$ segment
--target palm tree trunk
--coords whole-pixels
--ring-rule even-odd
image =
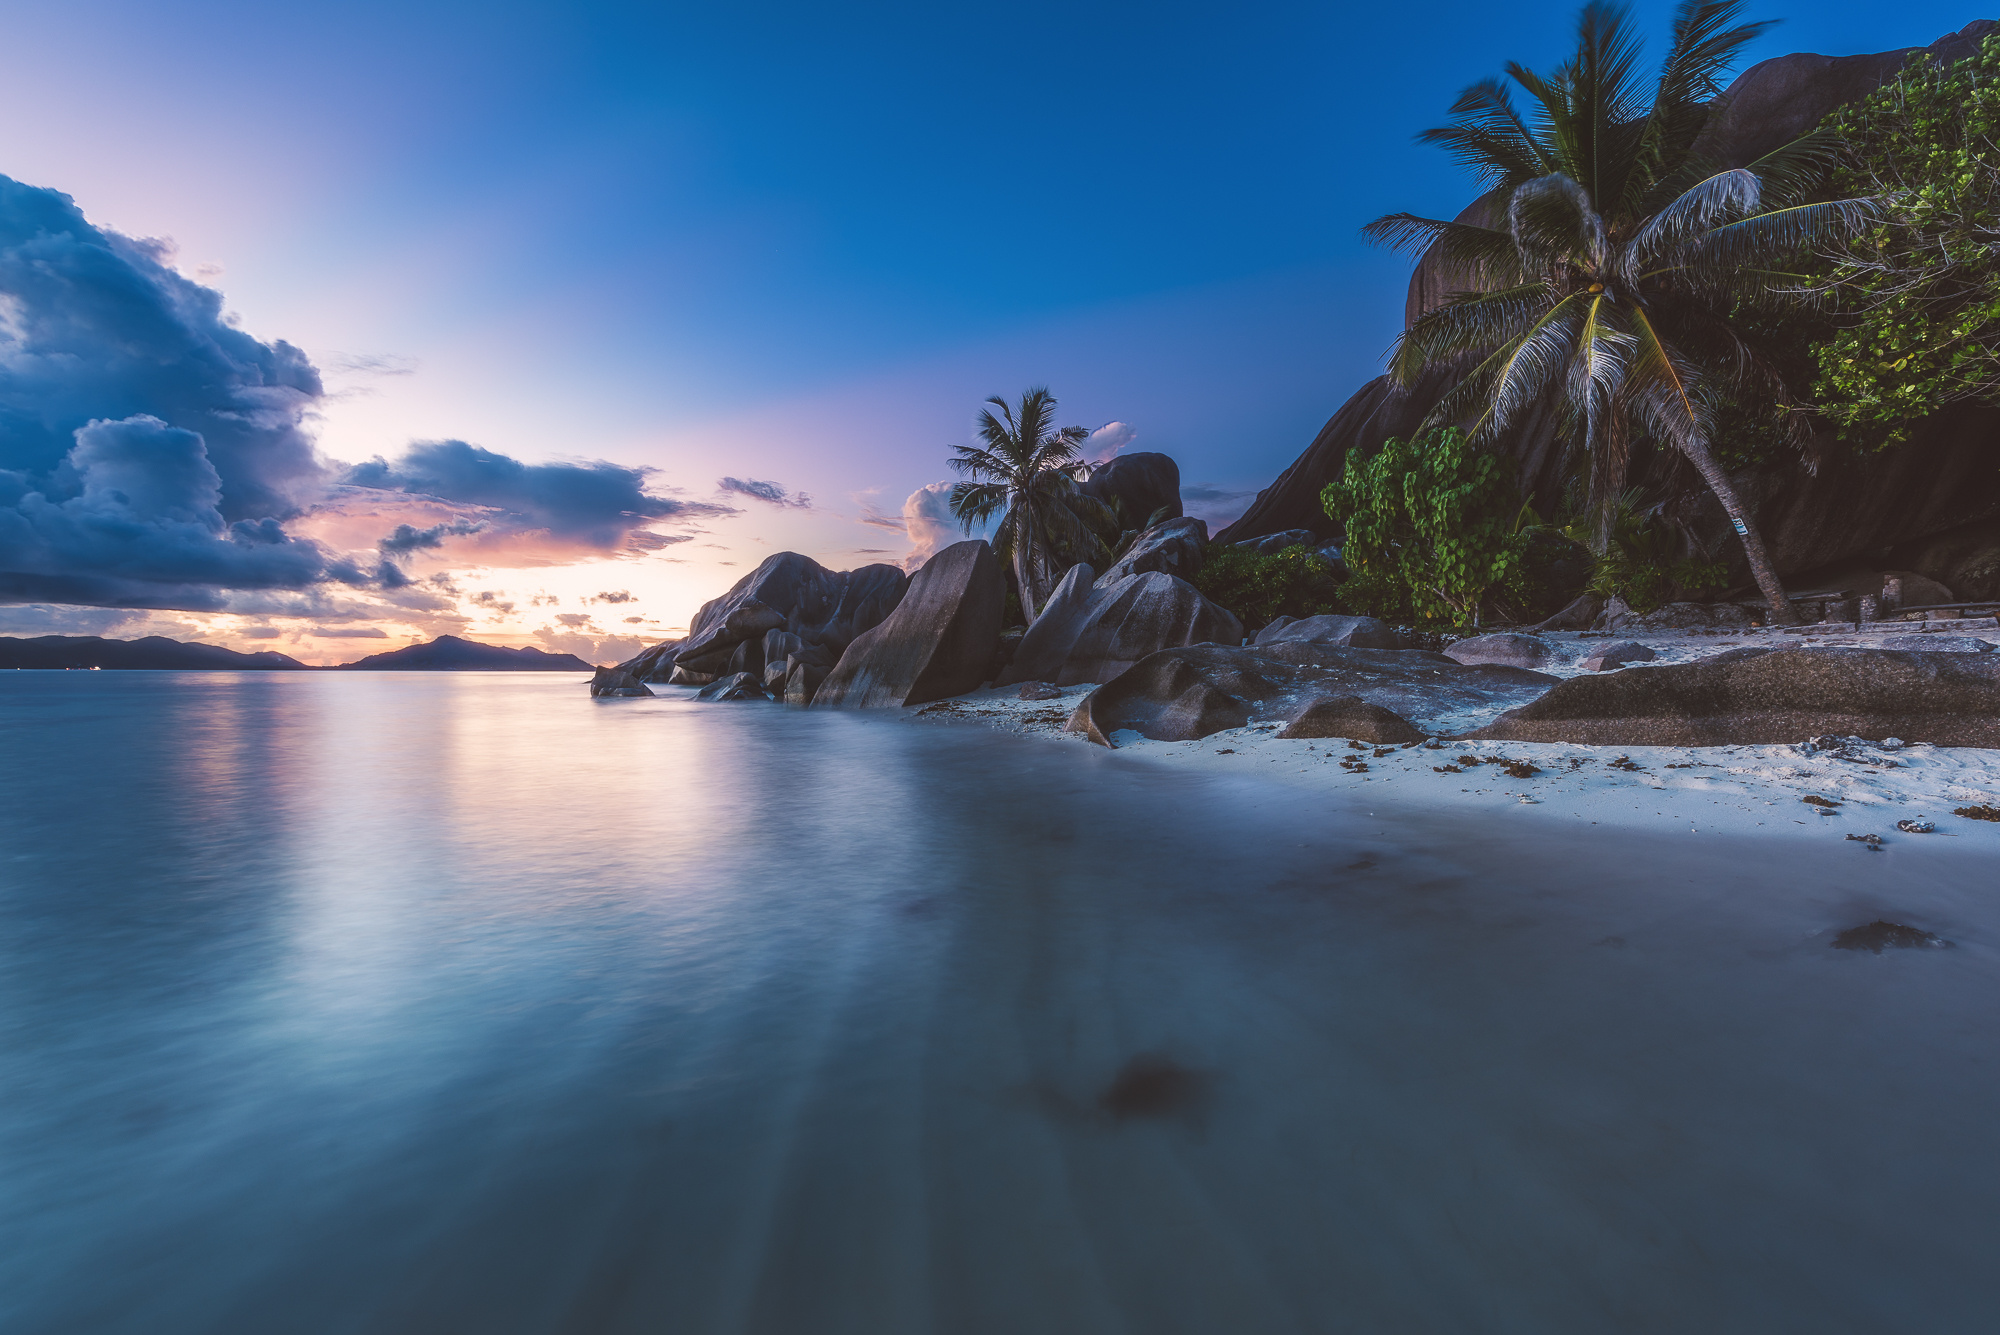
[[[1035,597],[1029,572],[1030,568],[1028,553],[1032,546],[1032,523],[1031,512],[1023,511],[1021,529],[1015,534],[1014,553],[1014,565],[1021,605],[1026,623],[1032,625],[1037,616]]]
[[[1769,603],[1773,624],[1786,625],[1797,624],[1797,617],[1784,591],[1761,537],[1731,483],[1710,452],[1705,441],[1697,439],[1683,443],[1683,450],[1721,504],[1740,538],[1757,585]]]

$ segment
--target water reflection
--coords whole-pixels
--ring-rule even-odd
[[[0,709],[0,1324],[10,1332],[808,1332],[1973,1330],[1990,1306],[1995,1082],[1981,1034],[1938,1017],[1993,1014],[1992,909],[1943,844],[1899,865],[1897,892],[1961,923],[1959,950],[1865,959],[1799,944],[1854,894],[1855,859],[1796,858],[1777,876],[1745,845],[1548,848],[1511,828],[1377,821],[1323,799],[1151,770],[1115,755],[884,720],[661,700],[592,702],[567,678],[350,674],[246,675],[7,674]]]

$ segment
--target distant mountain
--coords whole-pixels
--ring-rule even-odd
[[[338,665],[345,670],[403,671],[594,671],[594,666],[570,654],[552,654],[533,648],[513,648],[482,644],[447,635],[425,643],[369,656],[352,663]]]
[[[0,669],[205,670],[303,670],[307,666],[286,655],[271,650],[248,654],[205,644],[180,642],[157,635],[129,641],[87,636],[47,636],[28,639],[0,638]]]

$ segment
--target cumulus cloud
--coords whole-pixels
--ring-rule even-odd
[[[687,520],[738,513],[728,506],[661,496],[648,491],[649,469],[596,461],[532,464],[459,440],[416,442],[394,461],[379,457],[349,469],[342,480],[350,492],[341,502],[348,507],[383,502],[383,493],[397,493],[472,508],[482,526],[482,548],[532,536],[548,547],[571,555],[657,549],[675,538],[648,532],[648,525],[665,520]]]
[[[740,495],[779,507],[811,509],[811,498],[803,492],[793,495],[781,484],[771,481],[747,480],[724,476],[717,484],[720,491]]]
[[[459,519],[418,529],[407,523],[401,524],[389,535],[378,542],[378,549],[386,556],[407,555],[421,549],[441,548],[444,537],[469,535],[483,531],[488,525],[483,521]]]
[[[123,607],[218,611],[226,605],[222,589],[298,588],[330,578],[362,583],[360,571],[329,561],[317,544],[292,540],[274,519],[227,521],[223,508],[223,481],[199,434],[142,414],[119,421],[93,421],[74,431],[74,444],[43,481],[24,471],[0,470],[0,599]]]
[[[949,511],[949,495],[955,483],[946,481],[930,484],[915,491],[904,502],[901,524],[912,545],[912,551],[901,561],[905,570],[914,571],[945,547],[970,538],[990,538],[998,520],[997,514],[987,521],[976,525],[968,532]]]
[[[226,521],[283,518],[317,487],[323,473],[302,423],[323,392],[320,377],[303,352],[285,342],[265,343],[227,322],[220,292],[191,281],[171,268],[167,244],[130,238],[91,225],[68,196],[0,177],[0,379],[0,468],[20,472],[46,495],[65,490],[53,477],[73,447],[76,432],[94,421],[151,416],[200,437],[220,489],[213,507]]]
[[[610,604],[621,604],[635,601],[634,597],[627,589],[608,592],[601,592],[595,596],[594,601]]]
[[[1202,518],[1213,527],[1234,520],[1247,508],[1248,501],[1257,493],[1253,490],[1231,490],[1212,483],[1183,484],[1180,493],[1185,512],[1192,517]]]
[[[1123,422],[1113,421],[1102,426],[1090,434],[1080,448],[1080,457],[1089,462],[1100,465],[1108,462],[1137,437],[1137,429]]]

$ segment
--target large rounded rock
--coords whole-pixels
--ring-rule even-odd
[[[1319,537],[1310,529],[1300,528],[1277,532],[1266,536],[1244,540],[1233,545],[1248,549],[1258,555],[1271,555],[1294,546],[1317,547],[1320,543]]]
[[[1180,491],[1180,474],[1176,461],[1164,454],[1143,451],[1119,456],[1094,470],[1088,478],[1077,485],[1079,491],[1109,505],[1115,502],[1129,524],[1143,527],[1163,509],[1167,513],[1160,518],[1180,518],[1183,513]]]
[[[1192,518],[1177,518],[1153,526],[1140,533],[1126,553],[1096,581],[1102,587],[1142,573],[1157,571],[1189,579],[1201,568],[1204,547],[1208,540],[1206,522]]]
[[[1555,657],[1555,652],[1547,642],[1534,635],[1505,632],[1468,638],[1451,644],[1443,652],[1455,661],[1466,664],[1493,663],[1535,669],[1543,667]]]
[[[597,667],[590,686],[590,695],[594,698],[614,698],[649,697],[654,694],[643,682],[622,667]]]
[[[894,611],[878,625],[855,638],[811,700],[813,708],[882,708],[925,703],[974,690],[984,681],[999,641],[1006,583],[991,548],[982,539],[953,544],[931,558],[916,575]]]
[[[1564,681],[1533,702],[1468,735],[1481,739],[1615,745],[1688,746],[1793,743],[1822,734],[1853,735],[1878,740],[1891,736],[1949,746],[2000,747],[2000,656],[1956,653],[1931,654],[1870,649],[1790,648],[1750,658],[1648,667]]]
[[[1284,739],[1340,738],[1382,745],[1418,743],[1426,740],[1424,734],[1395,712],[1353,696],[1316,699],[1301,710],[1277,736]]]
[[[1109,681],[1143,658],[1162,649],[1201,643],[1237,644],[1242,640],[1242,626],[1233,614],[1205,598],[1187,581],[1154,570],[1108,584],[1092,581],[1090,567],[1078,565],[1067,573],[1016,650],[1014,660],[999,678],[1001,685],[1030,679],[1063,685]]]
[[[732,701],[767,698],[758,677],[750,672],[739,672],[716,680],[698,691],[696,698],[702,701]]]
[[[1262,646],[1289,643],[1317,644],[1332,647],[1383,649],[1403,649],[1413,646],[1411,637],[1374,617],[1325,614],[1300,619],[1281,617],[1265,626],[1255,638],[1255,645]]]
[[[1633,641],[1615,641],[1592,648],[1576,665],[1583,671],[1596,673],[1616,669],[1632,664],[1652,661],[1658,656],[1651,648]]]
[[[1468,714],[1488,716],[1547,691],[1558,679],[1545,674],[1499,665],[1463,666],[1440,654],[1421,651],[1343,648],[1308,642],[1286,642],[1260,648],[1199,645],[1154,653],[1087,696],[1073,714],[1068,728],[1108,747],[1115,732],[1128,728],[1154,740],[1190,740],[1250,721],[1294,721],[1317,700],[1354,696],[1435,732],[1461,727]]]

